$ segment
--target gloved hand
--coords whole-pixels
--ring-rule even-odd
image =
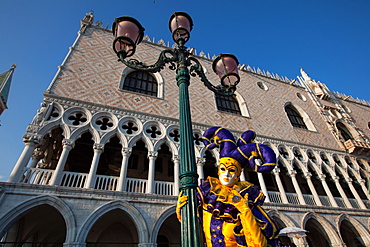
[[[188,200],[188,196],[184,195],[183,196],[183,191],[181,191],[178,197],[178,199],[176,209],[176,214],[179,221],[181,222],[181,208],[186,204]]]

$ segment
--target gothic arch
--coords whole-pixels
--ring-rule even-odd
[[[109,142],[112,137],[117,136],[118,139],[119,137],[120,143],[123,146],[121,147],[126,147],[127,145],[127,140],[124,134],[123,136],[117,129],[114,130],[107,133],[102,137],[100,142],[101,144],[105,144]]]
[[[58,127],[60,127],[63,131],[63,137],[64,135],[65,139],[69,139],[70,134],[71,134],[70,130],[67,125],[63,124],[59,119],[58,121],[49,123],[42,127],[38,132],[38,134],[42,136],[42,137],[49,133],[54,129]]]
[[[203,147],[200,152],[199,154],[200,156],[198,157],[203,157],[205,156],[205,152],[208,150],[215,158],[217,160],[219,160],[219,152],[217,152],[214,148],[213,150],[209,150],[205,147]]]
[[[170,216],[176,213],[176,206],[172,206],[164,211],[159,217],[154,224],[154,226],[151,233],[150,240],[151,243],[155,243],[159,232],[160,228],[166,219]]]
[[[138,209],[126,202],[120,201],[113,201],[103,205],[98,208],[92,213],[91,213],[82,225],[76,239],[78,243],[82,243],[86,242],[86,240],[91,228],[92,228],[98,219],[108,212],[117,209],[123,210],[126,214],[127,213],[137,228],[139,240],[139,242],[144,243],[148,242],[148,230],[147,225],[144,219]]]
[[[284,158],[278,157],[276,161],[276,164],[278,164],[280,160],[280,163],[284,165],[284,167],[288,170],[286,171],[290,171],[293,170],[293,166],[292,166],[291,162],[287,162]]]
[[[38,196],[27,200],[17,205],[8,211],[5,216],[0,219],[0,237],[2,237],[13,223],[29,211],[39,206],[44,205],[48,205],[54,208],[61,214],[65,221],[67,231],[65,243],[74,242],[75,237],[76,233],[76,222],[75,217],[72,211],[68,205],[64,201],[57,197],[48,195],[41,195],[43,196]]]
[[[153,144],[149,138],[144,135],[138,135],[134,137],[128,142],[127,148],[133,148],[139,140],[142,140],[145,144],[145,145],[148,150],[148,152],[150,151],[154,151],[154,147]]]
[[[171,152],[172,152],[173,155],[178,155],[179,153],[179,152],[176,146],[172,141],[168,141],[168,140],[161,138],[163,139],[158,140],[155,144],[153,148],[154,151],[158,151],[163,144],[165,144],[169,147]]]
[[[329,239],[331,245],[332,244],[333,246],[337,245],[340,246],[342,242],[337,232],[327,220],[323,217],[317,214],[312,212],[308,212],[302,217],[301,224],[301,228],[305,229],[307,223],[309,219],[313,219],[317,221],[322,227],[322,230],[324,230],[324,232]]]
[[[282,212],[281,212],[277,210],[272,210],[268,212],[268,215],[273,218],[275,217],[276,218],[280,219],[286,226],[287,227],[299,227],[291,218]]]
[[[358,221],[354,218],[349,215],[345,214],[342,214],[338,216],[336,220],[336,226],[338,230],[339,233],[342,222],[346,220],[347,221],[352,225],[354,230],[357,231],[362,238],[363,241],[366,246],[370,245],[370,238],[369,231]]]
[[[317,175],[321,175],[322,173],[322,165],[318,163],[315,163],[309,160],[307,163],[307,169],[308,171],[308,167],[309,167],[317,173]]]
[[[77,140],[77,139],[81,137],[81,135],[87,132],[89,132],[92,136],[92,140],[93,138],[94,143],[100,143],[100,138],[99,134],[95,129],[91,129],[88,125],[81,127],[74,131],[71,135],[69,139]]]

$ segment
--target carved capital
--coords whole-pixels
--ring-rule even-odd
[[[310,179],[312,177],[312,173],[308,172],[305,172],[304,175],[306,179]]]
[[[23,142],[27,145],[33,145],[31,144],[35,145],[40,143],[41,138],[40,136],[27,133],[26,132],[23,136]]]
[[[295,177],[297,173],[298,172],[294,170],[290,170],[289,172],[288,170],[288,175],[291,177]]]
[[[203,166],[205,164],[206,160],[206,159],[201,157],[197,157],[196,160],[196,165],[199,166]]]
[[[350,178],[346,178],[346,182],[349,184],[351,184],[353,180]]]
[[[94,143],[93,147],[94,151],[103,151],[104,149],[104,144]]]
[[[324,174],[320,174],[319,177],[321,181],[325,181],[326,175]]]
[[[280,172],[280,168],[277,168],[277,167],[273,169],[273,172],[275,176],[277,175],[278,176]]]
[[[64,148],[74,148],[75,142],[75,140],[71,139],[63,139],[62,144]]]
[[[132,148],[130,148],[124,147],[126,148],[122,148],[121,152],[123,156],[127,156],[131,154],[132,152]]]
[[[154,151],[149,151],[148,154],[148,158],[156,158],[158,156],[158,152]]]
[[[172,161],[175,163],[179,163],[180,160],[179,155],[173,155]]]

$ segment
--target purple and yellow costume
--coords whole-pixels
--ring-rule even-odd
[[[202,221],[203,229],[208,247],[220,247],[243,246],[254,247],[277,246],[277,238],[278,230],[274,222],[261,207],[265,198],[259,187],[247,182],[238,182],[231,187],[225,186],[216,178],[209,178],[201,183],[198,195],[200,202],[200,217]],[[227,129],[217,126],[209,128],[205,131],[202,138],[203,142],[207,149],[212,149],[219,146],[220,152],[220,158],[229,158],[236,161],[242,169],[247,165],[256,172],[270,172],[276,166],[276,156],[273,150],[269,146],[252,142],[256,136],[255,132],[250,130],[244,132],[236,143],[232,134]],[[262,165],[257,165],[256,158],[262,161]]]
[[[246,246],[250,247],[273,246],[277,246],[277,236],[278,230],[275,224],[261,207],[264,200],[264,195],[260,191],[258,187],[248,182],[238,182],[231,188],[222,185],[218,179],[210,177],[201,183],[198,190],[198,197],[200,201],[199,213],[206,241],[208,247],[223,247]]]
[[[273,247],[278,246],[277,240],[278,230],[275,223],[261,207],[265,198],[259,187],[247,182],[240,182],[239,177],[244,167],[248,165],[256,172],[270,172],[276,166],[276,156],[273,150],[269,146],[253,142],[255,135],[254,131],[249,130],[243,133],[236,143],[233,136],[228,130],[221,127],[211,127],[204,132],[202,140],[207,149],[212,149],[216,147],[220,148],[219,179],[210,177],[206,180],[202,181],[198,188],[199,210],[199,216],[202,225],[207,247]],[[180,209],[186,202],[187,198],[180,193],[178,202],[177,213],[179,220],[181,220]],[[261,160],[261,166],[255,162],[257,159]]]

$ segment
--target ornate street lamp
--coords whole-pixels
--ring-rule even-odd
[[[200,247],[202,241],[200,235],[201,229],[197,216],[197,210],[198,204],[196,194],[196,190],[198,183],[198,176],[196,172],[196,168],[189,98],[188,87],[190,83],[190,76],[199,76],[201,80],[207,88],[216,93],[230,96],[234,94],[236,87],[240,80],[238,73],[238,60],[234,55],[228,54],[221,54],[213,61],[213,69],[221,80],[221,85],[215,86],[209,82],[205,75],[201,64],[188,50],[184,45],[189,40],[191,31],[193,26],[193,22],[190,16],[183,12],[176,12],[170,17],[169,26],[173,39],[179,47],[163,50],[160,54],[157,62],[152,65],[147,65],[135,59],[125,60],[126,58],[131,56],[135,53],[136,47],[142,40],[144,35],[144,29],[136,19],[129,17],[124,17],[116,18],[112,27],[114,36],[113,49],[122,63],[129,67],[137,70],[155,73],[160,71],[167,64],[169,64],[169,69],[176,70],[176,78],[179,89],[180,114],[179,118],[180,128],[180,178],[181,190],[183,194],[188,196],[188,202],[181,210],[182,218],[181,231],[182,229],[181,240],[182,246],[191,247]]]

